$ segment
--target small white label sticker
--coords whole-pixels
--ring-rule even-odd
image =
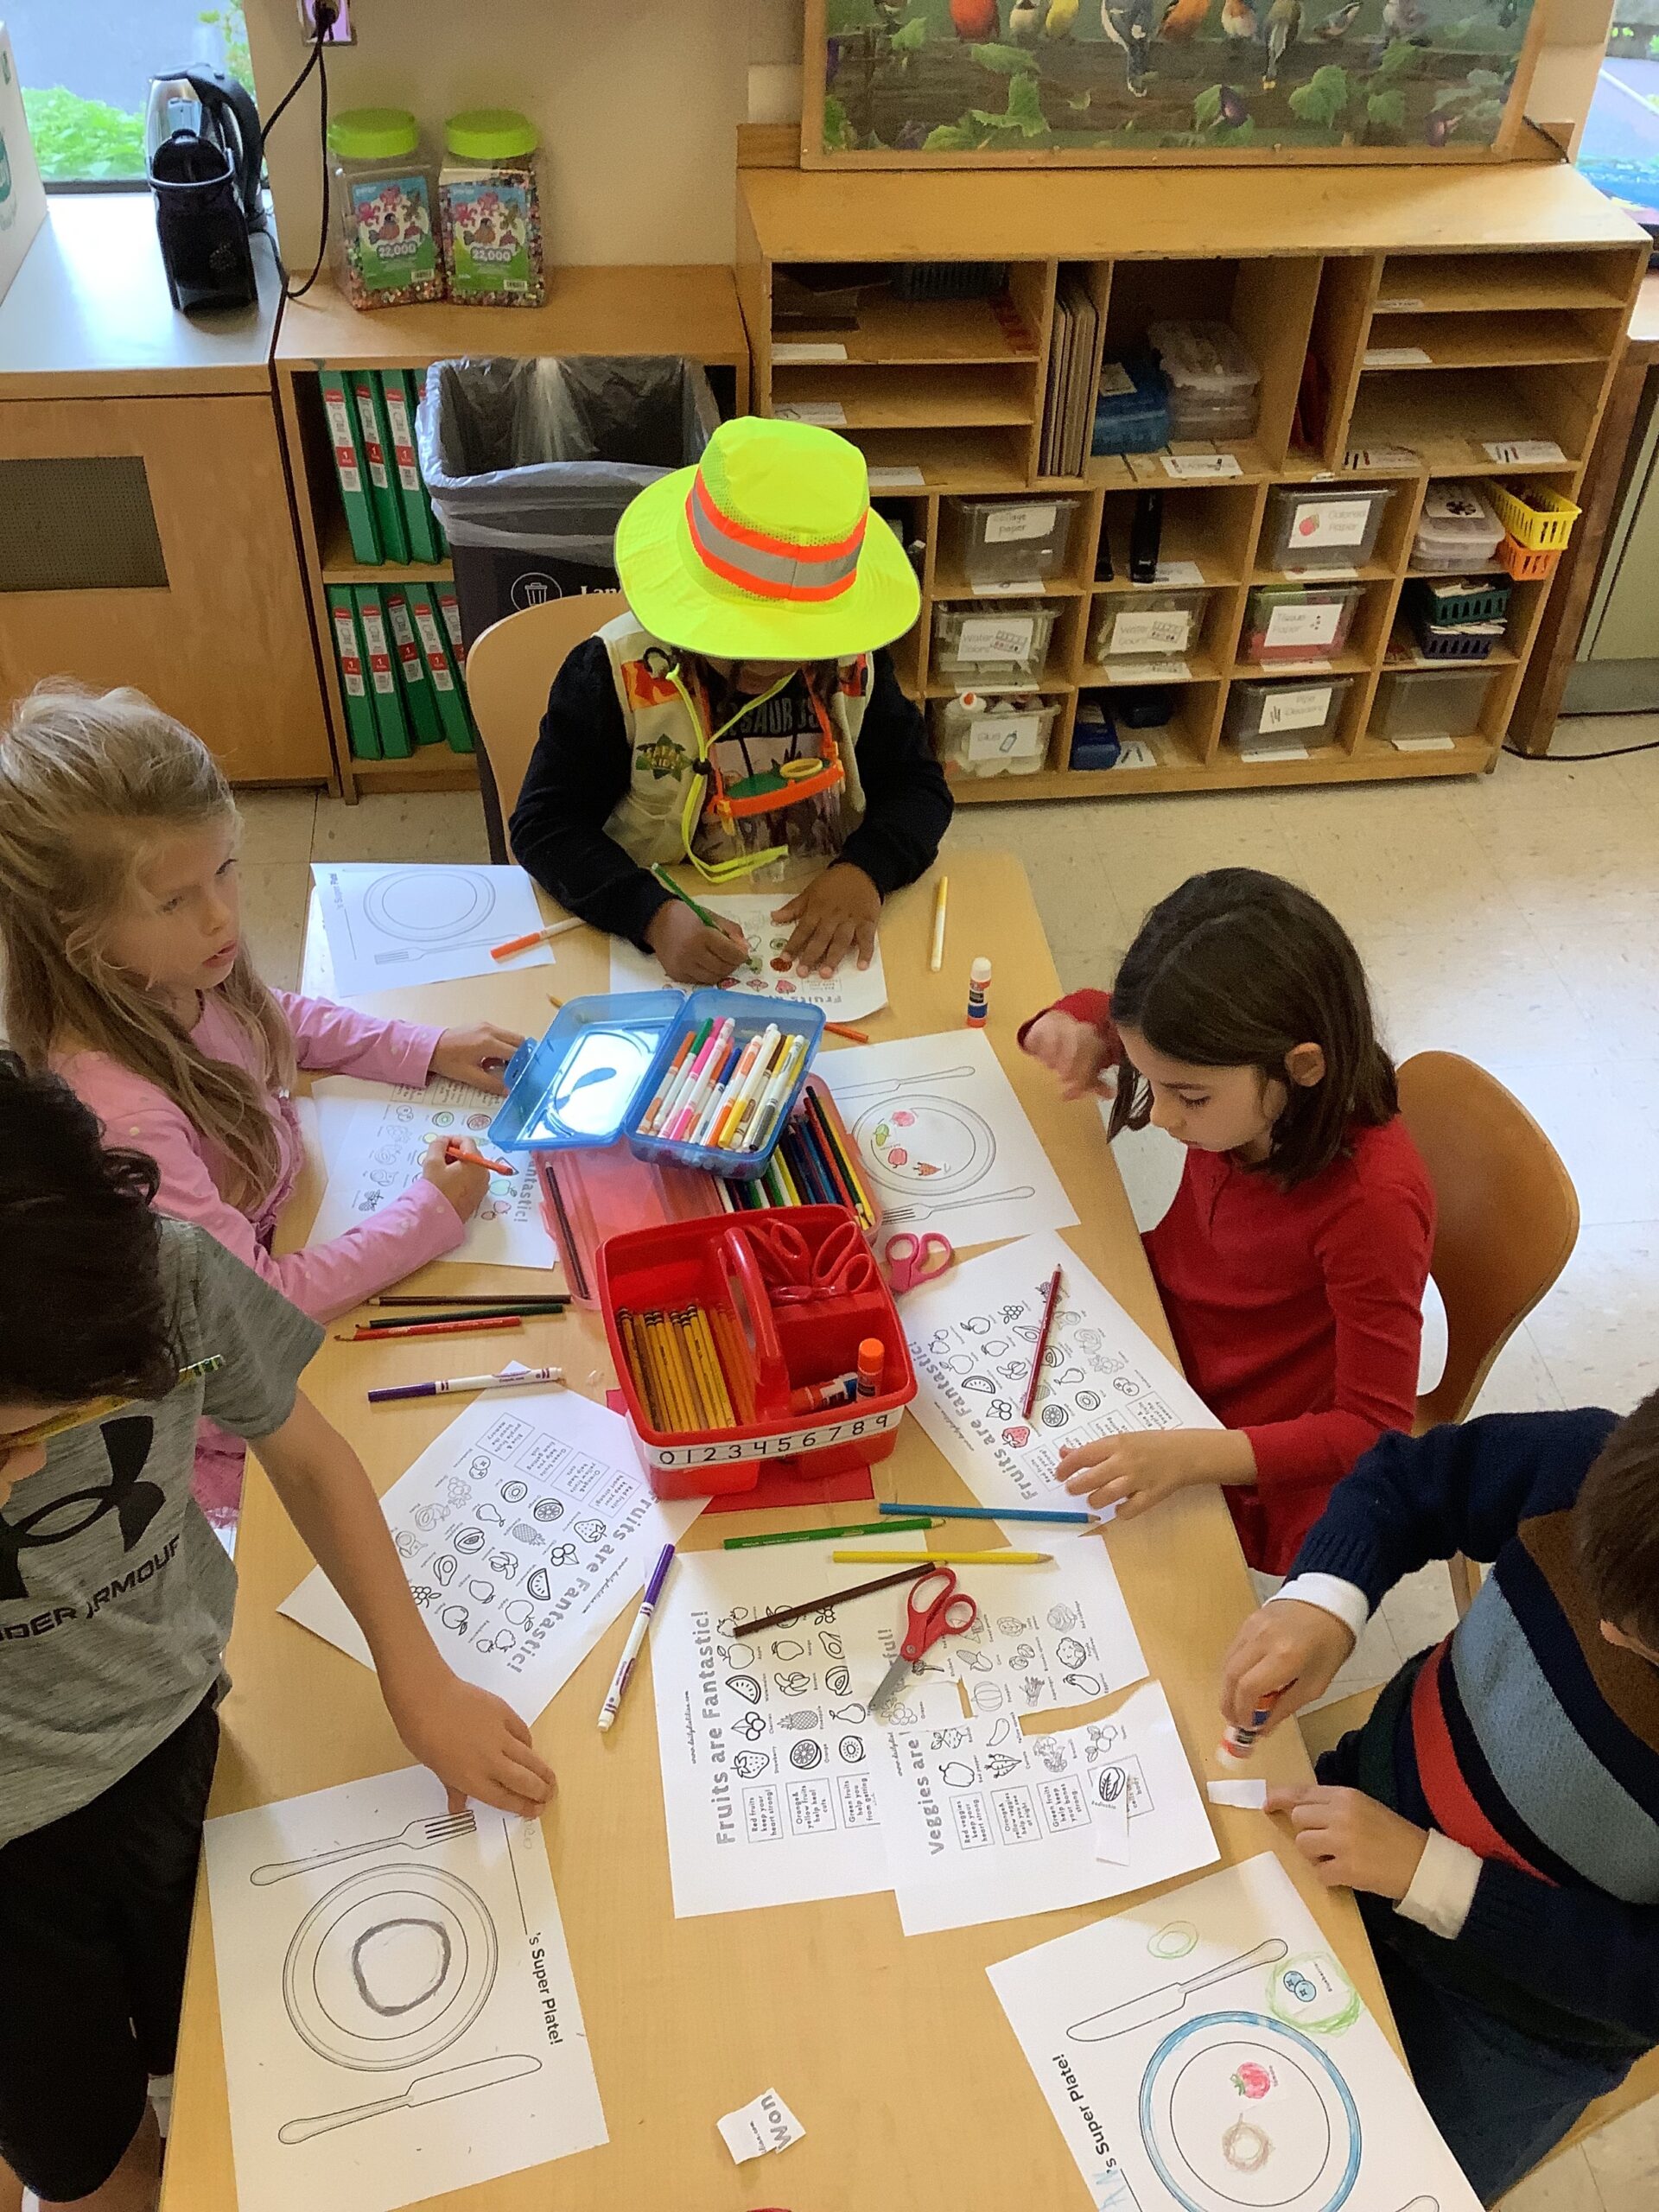
[[[1109,361],[1103,364],[1098,387],[1100,396],[1109,397],[1131,395],[1136,389],[1134,379],[1121,363]]]
[[[1420,298],[1394,297],[1386,299],[1379,299],[1376,303],[1374,312],[1379,314],[1415,312],[1424,311],[1425,302]]]
[[[1362,365],[1368,370],[1418,367],[1433,365],[1433,356],[1419,346],[1397,347],[1372,347],[1366,349]]]
[[[1044,717],[1039,714],[979,718],[969,732],[968,751],[969,761],[1027,758],[1040,748]]]
[[[1328,715],[1333,686],[1328,684],[1277,691],[1264,699],[1259,728],[1263,733],[1312,728],[1322,725]]]
[[[786,2148],[803,2138],[805,2131],[774,2089],[767,2089],[745,2107],[721,2118],[715,2124],[735,2163],[740,2164],[764,2154]]]
[[[1160,457],[1162,467],[1168,476],[1177,479],[1237,478],[1244,473],[1237,456],[1229,452],[1210,454],[1165,454]]]
[[[1359,569],[1349,565],[1324,564],[1314,566],[1286,563],[1280,572],[1289,578],[1311,580],[1322,583],[1358,581]]]
[[[1040,505],[1021,504],[997,507],[986,513],[983,524],[983,543],[991,543],[1021,542],[1045,537],[1054,529],[1058,510],[1053,504]]]
[[[1554,441],[1538,440],[1484,442],[1483,451],[1494,461],[1508,464],[1533,465],[1561,462],[1567,459],[1562,448]]]
[[[1343,466],[1345,473],[1354,473],[1389,469],[1412,469],[1417,466],[1419,458],[1414,450],[1399,446],[1383,445],[1350,448],[1345,452]]]
[[[1109,664],[1109,672],[1116,680],[1135,684],[1185,682],[1191,679],[1190,665],[1185,658],[1155,659],[1147,658],[1122,664]]]
[[[1284,603],[1272,608],[1264,635],[1264,645],[1272,648],[1331,645],[1337,638],[1344,610],[1343,604],[1305,604]]]
[[[912,466],[869,467],[867,474],[871,492],[884,492],[925,488],[926,480],[923,469]]]
[[[1390,741],[1395,749],[1406,753],[1455,750],[1455,741],[1450,734],[1413,736],[1394,736]]]
[[[774,365],[836,363],[846,362],[849,357],[846,346],[842,342],[823,341],[790,341],[774,343],[771,353]]]
[[[1160,563],[1156,569],[1152,586],[1136,586],[1135,589],[1150,588],[1154,587],[1202,588],[1205,582],[1201,566],[1194,561],[1181,560]]]
[[[1363,543],[1375,507],[1370,499],[1338,499],[1299,503],[1294,510],[1288,536],[1291,547],[1299,550],[1311,546],[1355,547]]]
[[[969,588],[971,594],[977,597],[1041,596],[1045,588],[1042,578],[1033,578],[1000,582],[979,581],[970,583]]]
[[[773,411],[775,419],[834,429],[844,428],[848,420],[845,408],[840,401],[827,401],[791,403],[775,406]]]
[[[1014,662],[1027,660],[1032,651],[1037,626],[1033,619],[983,618],[963,620],[953,658],[967,662]]]
[[[1143,653],[1166,654],[1184,651],[1191,634],[1192,617],[1186,609],[1149,611],[1127,609],[1117,613],[1111,622],[1105,658]]]

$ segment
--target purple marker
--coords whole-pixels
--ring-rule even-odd
[[[379,1403],[458,1393],[563,1381],[562,1368],[554,1367],[529,1368],[516,1366],[498,1373],[424,1382],[408,1385],[384,1387],[367,1391],[369,1403]]]
[[[608,1731],[617,1715],[626,1687],[646,1636],[656,1604],[676,1554],[672,1543],[664,1547],[649,1580],[638,1613],[631,1629],[618,1666],[597,1719],[601,1732]]]

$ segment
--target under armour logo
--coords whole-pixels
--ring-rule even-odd
[[[108,1421],[99,1429],[112,1474],[109,1485],[70,1493],[54,1499],[13,1523],[0,1515],[0,1600],[28,1598],[30,1594],[20,1567],[20,1554],[26,1549],[48,1548],[83,1534],[109,1512],[117,1515],[124,1553],[130,1553],[164,1503],[164,1492],[156,1483],[139,1480],[149,1457],[154,1436],[154,1421],[149,1415],[130,1415]]]

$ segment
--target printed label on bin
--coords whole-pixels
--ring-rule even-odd
[[[1288,537],[1293,549],[1312,546],[1354,547],[1363,543],[1374,511],[1374,503],[1370,498],[1301,502],[1295,508]]]
[[[1332,645],[1338,634],[1344,609],[1342,603],[1315,605],[1282,604],[1272,609],[1265,632],[1264,644],[1268,647],[1316,646]]]
[[[773,415],[776,419],[833,429],[845,428],[848,420],[845,407],[839,400],[813,402],[808,401],[774,405]]]
[[[1131,654],[1179,652],[1187,644],[1192,626],[1192,614],[1185,609],[1151,611],[1129,610],[1117,613],[1111,623],[1106,657],[1113,658]]]
[[[1230,452],[1205,454],[1165,454],[1160,457],[1164,472],[1173,478],[1236,478],[1243,475],[1243,467],[1236,455]]]
[[[1433,365],[1433,356],[1421,346],[1383,347],[1369,347],[1363,357],[1363,366],[1367,369],[1410,368]]]
[[[772,359],[774,365],[839,363],[848,361],[848,350],[844,343],[828,341],[790,341],[772,344]]]
[[[1276,691],[1264,699],[1259,728],[1262,733],[1318,727],[1325,721],[1329,709],[1333,687],[1328,684]]]
[[[1376,303],[1374,312],[1379,314],[1424,311],[1425,304],[1422,299],[1411,297],[1392,297],[1378,300]]]
[[[1313,566],[1285,563],[1281,571],[1285,576],[1294,579],[1310,579],[1324,584],[1344,581],[1358,581],[1359,569],[1348,565],[1323,564]]]
[[[1350,448],[1344,454],[1343,466],[1345,472],[1355,473],[1389,469],[1413,469],[1417,466],[1418,456],[1413,449],[1391,445]]]
[[[970,761],[1025,757],[1040,748],[1044,718],[1039,713],[1024,715],[982,718],[975,722],[969,734],[968,755]]]
[[[537,219],[527,189],[488,171],[474,177],[447,175],[440,188],[448,236],[451,298],[458,300],[528,294],[539,284],[540,274],[539,246],[532,244]]]
[[[691,1469],[724,1465],[748,1459],[774,1459],[791,1457],[806,1451],[825,1449],[884,1434],[899,1425],[905,1414],[903,1406],[887,1410],[771,1435],[681,1445],[654,1445],[639,1439],[639,1447],[650,1465],[665,1469]]]
[[[1483,450],[1490,459],[1502,463],[1529,465],[1562,462],[1567,459],[1563,449],[1556,442],[1543,440],[1484,442]]]
[[[979,618],[965,620],[961,626],[955,657],[965,661],[1014,662],[1025,660],[1032,652],[1036,629],[1035,619]]]
[[[1181,560],[1159,563],[1151,585],[1144,586],[1136,584],[1135,588],[1204,587],[1205,580],[1201,566],[1194,561]]]
[[[404,287],[434,276],[438,265],[438,246],[433,230],[427,181],[417,174],[403,177],[351,183],[349,202],[354,234],[354,254],[359,282],[370,291]]]
[[[969,583],[969,593],[978,597],[1039,596],[1044,594],[1044,584],[1040,578],[1011,580],[1002,582],[981,581]]]
[[[350,419],[343,394],[336,392],[325,396],[325,405],[340,482],[343,491],[354,493],[361,490],[361,476],[357,466]]]
[[[1133,378],[1121,363],[1109,361],[1103,364],[1098,387],[1100,397],[1109,397],[1132,395],[1137,388]]]
[[[872,493],[924,488],[926,480],[924,471],[914,465],[869,467],[868,474],[868,486]]]
[[[1058,510],[1052,503],[1041,505],[1024,504],[1001,506],[988,512],[984,518],[982,538],[986,543],[1012,543],[1046,537],[1054,529]]]

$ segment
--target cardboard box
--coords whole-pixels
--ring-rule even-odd
[[[3,22],[0,22],[0,301],[3,297],[46,218],[46,197],[24,113],[21,88],[9,35]]]

